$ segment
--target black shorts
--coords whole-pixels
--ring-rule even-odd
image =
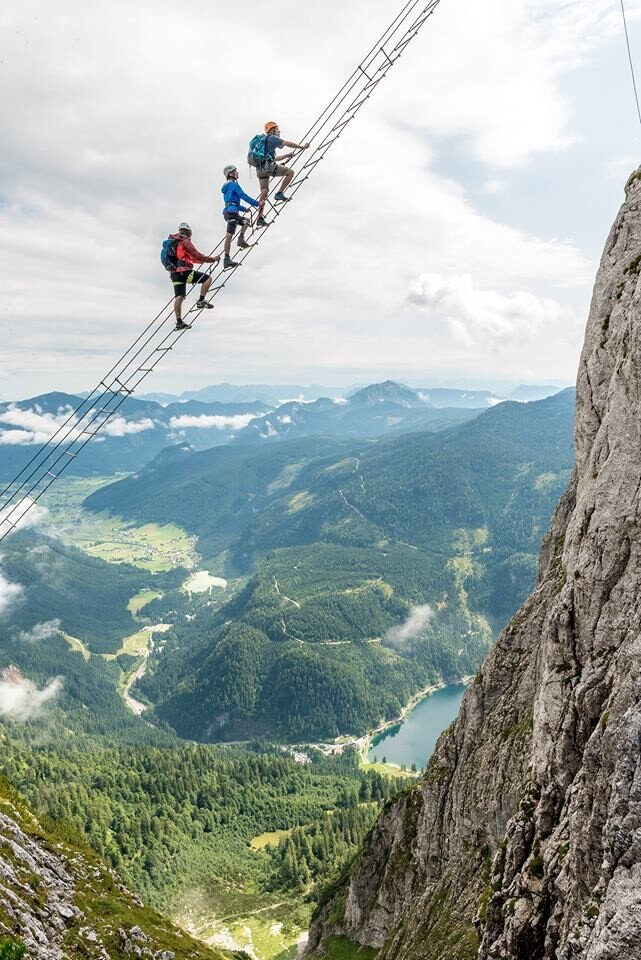
[[[209,274],[196,270],[189,271],[172,271],[170,276],[174,289],[174,295],[184,297],[186,293],[187,284],[203,283],[208,278]]]
[[[238,225],[242,227],[247,226],[248,222],[245,217],[241,216],[239,212],[224,212],[223,215],[227,223],[227,233],[233,236]]]

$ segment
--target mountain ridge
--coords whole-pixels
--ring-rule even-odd
[[[638,531],[641,391],[639,265],[641,261],[641,167],[627,182],[625,200],[607,240],[595,284],[577,382],[576,471],[559,504],[541,552],[539,582],[533,594],[507,626],[464,697],[458,720],[440,738],[422,783],[391,805],[379,820],[352,871],[316,916],[306,957],[319,957],[331,938],[344,937],[347,952],[362,944],[381,960],[433,960],[509,958],[513,960],[637,960],[641,953],[641,862],[638,841],[641,830],[641,807],[638,801],[641,664],[638,627],[641,572]]]

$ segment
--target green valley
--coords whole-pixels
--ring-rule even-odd
[[[152,463],[146,472],[93,493],[86,507],[114,511],[136,521],[177,522],[196,535],[215,567],[228,575],[250,574],[246,585],[224,607],[202,609],[175,630],[160,655],[152,655],[140,688],[155,706],[155,715],[182,735],[201,740],[234,740],[257,736],[294,740],[332,738],[342,733],[359,734],[396,714],[417,689],[442,679],[452,681],[474,671],[500,628],[532,589],[540,540],[572,468],[573,392],[568,391],[532,404],[503,404],[464,425],[437,435],[422,433],[356,446],[350,442],[323,440],[285,442],[259,450],[227,447],[188,456],[162,470]]]
[[[418,691],[474,673],[498,629],[535,582],[535,551],[572,465],[572,395],[561,394],[541,403],[503,405],[453,428],[374,441],[312,436],[249,447],[234,443],[204,451],[165,451],[135,475],[108,482],[74,477],[59,486],[41,535],[24,530],[3,544],[2,575],[10,597],[10,616],[0,620],[0,666],[25,697],[52,694],[41,706],[3,715],[2,768],[40,815],[68,824],[136,891],[209,945],[266,959],[291,960],[316,902],[332,889],[382,808],[411,776],[382,763],[364,763],[361,736],[402,713]]]
[[[404,782],[361,770],[353,750],[332,758],[311,750],[300,763],[278,748],[256,745],[249,748],[192,746],[98,747],[86,741],[73,749],[38,745],[34,728],[11,728],[0,739],[5,774],[19,786],[37,813],[67,823],[91,845],[145,901],[172,914],[202,935],[208,926],[214,942],[231,945],[230,932],[249,923],[263,947],[259,956],[271,957],[269,942],[280,951],[295,942],[307,925],[313,905],[338,878],[383,805]],[[280,842],[256,846],[252,840],[270,831]],[[279,924],[278,934],[269,931]]]

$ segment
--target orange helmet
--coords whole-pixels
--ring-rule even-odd
[[[268,133],[273,129],[278,127],[278,123],[274,121],[270,120],[265,123],[264,128],[266,134],[270,134]]]

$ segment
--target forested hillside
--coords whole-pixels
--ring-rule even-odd
[[[91,650],[98,653],[110,653],[117,649],[123,637],[136,631],[136,623],[127,605],[131,596],[153,583],[155,587],[164,588],[180,584],[186,573],[178,569],[152,577],[145,571],[126,564],[111,564],[63,544],[60,540],[40,537],[32,533],[23,532],[3,542],[0,563],[3,577],[13,585],[10,623],[0,619],[0,638],[5,631],[28,631],[40,622],[58,621],[61,630],[82,641]]]
[[[232,900],[240,904],[247,895],[261,896],[264,907],[277,909],[286,897],[290,918],[305,927],[312,905],[334,884],[383,805],[407,783],[407,777],[393,779],[373,771],[361,772],[354,751],[332,758],[313,750],[295,760],[278,748],[257,745],[245,749],[185,745],[169,750],[149,746],[109,748],[84,739],[75,747],[38,743],[34,729],[7,727],[9,736],[0,733],[4,772],[19,786],[38,814],[70,825],[148,902],[169,911],[198,890],[206,890],[213,909]],[[270,847],[260,841],[261,836],[283,838]]]
[[[344,444],[338,456],[331,440],[317,447],[318,457],[303,459],[301,443],[279,445],[252,456],[215,451],[192,458],[199,470],[197,480],[189,476],[189,462],[175,465],[175,474],[147,475],[93,495],[99,502],[126,503],[132,512],[144,503],[157,520],[178,509],[195,530],[201,523],[210,548],[227,549],[225,561],[233,570],[255,571],[243,592],[215,616],[198,617],[178,631],[180,639],[153,660],[140,687],[180,734],[206,740],[265,735],[298,739],[336,736],[340,732],[360,733],[385,717],[394,716],[412,693],[428,683],[472,673],[491,643],[494,629],[501,626],[533,586],[539,542],[572,467],[573,393],[568,391],[538,403],[501,405],[445,435],[415,434],[358,448]],[[236,533],[224,523],[212,530],[220,503],[236,491]],[[203,457],[212,473],[205,476]]]
[[[124,639],[141,629],[140,618],[133,617],[130,599],[152,584],[162,590],[172,591],[186,575],[179,569],[150,578],[148,572],[122,564],[109,564],[48,538],[24,531],[4,540],[0,562],[0,673],[11,667],[18,668],[12,679],[17,686],[12,696],[0,700],[0,714],[34,717],[40,713],[42,703],[47,703],[47,730],[63,740],[69,731],[142,742],[155,733],[127,709],[119,688],[124,674],[132,669],[135,658],[121,650]],[[181,597],[174,592],[174,605]],[[163,743],[172,739],[162,734]]]
[[[251,421],[238,437],[239,442],[261,443],[314,435],[346,436],[359,439],[379,437],[416,430],[440,431],[473,418],[479,412],[464,405],[445,409],[435,406],[420,393],[390,380],[358,390],[349,396],[334,400],[324,397],[310,403],[295,401],[283,404],[273,411]]]
[[[152,522],[174,522],[199,538],[198,547],[205,559],[210,559],[225,549],[244,529],[251,519],[282,491],[288,489],[309,463],[348,455],[359,447],[353,441],[330,438],[308,438],[258,449],[237,445],[218,447],[196,453],[185,451],[179,456],[160,455],[137,474],[99,489],[85,500],[84,506],[91,511],[105,511],[139,523]]]
[[[246,955],[211,949],[172,925],[170,921],[142,903],[66,824],[54,823],[48,817],[35,816],[13,785],[2,776],[0,780],[0,957],[4,960],[59,960],[63,958],[84,958],[90,960],[134,956],[165,960],[247,960]]]

